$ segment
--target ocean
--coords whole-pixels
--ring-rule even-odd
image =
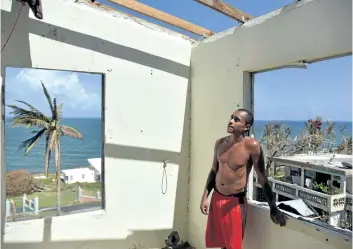
[[[77,140],[66,137],[61,138],[61,169],[67,169],[88,166],[87,158],[101,157],[102,152],[101,133],[102,126],[101,119],[97,118],[64,118],[62,123],[73,127],[80,131],[84,136],[84,140]],[[31,135],[27,128],[11,128],[11,119],[6,119],[5,126],[5,156],[6,170],[9,171],[21,169],[25,169],[33,173],[44,173],[45,147],[45,138],[41,139],[35,147],[29,152],[27,156],[24,156],[24,150],[17,149],[22,141],[28,139]],[[300,135],[305,127],[305,121],[286,121],[287,125],[292,128],[292,136]],[[336,122],[336,140],[338,144],[341,141],[340,136],[340,126],[346,125],[346,136],[352,133],[352,122]],[[283,121],[255,121],[254,128],[255,137],[260,138],[267,122],[285,122]],[[50,171],[55,172],[54,156],[53,154],[50,166]]]
[[[76,140],[69,137],[61,137],[61,169],[67,169],[79,167],[86,167],[89,165],[87,159],[92,158],[101,157],[102,153],[102,124],[100,118],[64,118],[62,121],[63,124],[71,126],[81,132],[84,138],[83,140]],[[21,169],[25,169],[33,173],[43,173],[45,165],[45,140],[43,136],[33,149],[24,157],[24,149],[19,151],[19,146],[21,142],[29,138],[32,134],[25,128],[20,127],[16,128],[11,128],[11,119],[6,119],[5,126],[5,162],[6,170],[9,171]],[[52,160],[49,168],[50,172],[55,172],[54,153],[52,153]]]

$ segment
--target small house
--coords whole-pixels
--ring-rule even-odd
[[[62,170],[62,172],[64,175],[63,179],[65,183],[72,184],[70,183],[83,182],[95,182],[95,174],[93,170],[87,167],[88,168],[80,168],[68,169]]]

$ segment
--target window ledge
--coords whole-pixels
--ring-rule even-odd
[[[339,239],[344,239],[345,241],[352,242],[352,232],[348,230],[346,230],[326,224],[319,224],[315,223],[314,219],[307,218],[282,210],[281,210],[286,216],[289,222],[288,221],[287,227],[290,229],[298,230],[298,224],[301,228],[301,231],[305,232],[312,233],[312,229],[302,229],[303,226],[306,227],[314,228],[316,232],[325,233],[338,238]],[[260,202],[252,200],[248,200],[248,205],[253,206],[262,210],[266,210],[267,213],[269,210],[267,203]]]
[[[71,214],[60,216],[47,217],[36,219],[21,221],[10,222],[6,222],[5,227],[5,234],[11,232],[13,229],[29,225],[37,224],[42,223],[44,222],[45,226],[50,222],[48,221],[57,220],[73,219],[88,218],[92,218],[99,219],[105,216],[107,211],[103,209],[99,209],[101,210],[98,210],[86,212]]]

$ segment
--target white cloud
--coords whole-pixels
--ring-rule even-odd
[[[86,110],[96,106],[100,104],[100,97],[95,93],[91,93],[86,91],[79,79],[78,74],[74,72],[66,72],[50,70],[28,69],[23,69],[16,77],[19,81],[28,83],[29,87],[36,91],[42,91],[41,81],[44,83],[50,94],[54,96],[59,97],[59,102],[65,99],[65,105],[68,105],[76,109]]]

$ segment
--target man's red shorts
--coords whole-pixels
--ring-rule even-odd
[[[206,232],[206,248],[216,248],[218,247],[230,249],[242,249],[242,240],[243,240],[246,222],[247,206],[246,196],[245,193],[234,195],[226,196],[222,194],[215,190],[211,199],[210,205],[207,225]]]

